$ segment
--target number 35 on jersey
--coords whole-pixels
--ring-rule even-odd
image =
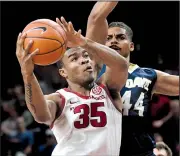
[[[107,123],[107,119],[106,114],[104,111],[100,110],[100,109],[104,107],[104,103],[102,102],[97,102],[95,103],[91,103],[90,105],[84,104],[79,105],[75,107],[73,111],[75,113],[73,114],[78,114],[79,116],[79,120],[78,118],[75,122],[74,120],[74,127],[78,129],[85,128],[87,128],[90,124],[93,127],[105,127]]]

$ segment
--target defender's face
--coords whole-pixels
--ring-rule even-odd
[[[64,66],[62,70],[64,71],[60,71],[60,74],[68,80],[69,80],[74,83],[80,84],[91,83],[93,80],[94,82],[94,68],[92,64],[92,61],[89,56],[87,52],[83,49],[79,47],[77,48],[73,48],[67,51],[64,55],[63,60]]]
[[[134,46],[133,42],[131,42],[128,38],[127,33],[126,35],[126,30],[122,28],[118,27],[112,27],[108,29],[108,35],[106,43],[106,47],[107,46],[115,50],[120,54],[126,58],[129,56],[130,52],[134,50]]]

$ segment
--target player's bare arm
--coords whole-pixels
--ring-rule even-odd
[[[33,43],[33,41],[30,41],[26,48],[24,50],[23,46],[26,35],[25,32],[23,35],[21,34],[20,33],[17,40],[16,55],[20,65],[25,88],[25,98],[27,106],[29,110],[32,114],[35,120],[40,123],[44,123],[49,124],[54,120],[56,112],[57,107],[56,103],[61,100],[57,98],[61,98],[56,94],[53,94],[48,96],[44,96],[42,91],[36,78],[33,72],[34,70],[33,56],[37,54],[39,51],[37,48],[33,53],[29,54],[29,50],[31,47]]]
[[[96,2],[96,3],[93,8],[88,18],[87,28],[86,33],[86,37],[96,42],[100,43],[104,45],[105,44],[108,33],[108,23],[106,17],[110,14],[117,4],[119,2]]]
[[[116,6],[118,2],[96,2],[96,3],[91,11],[90,15],[89,15],[87,24],[86,37],[94,41],[104,45],[105,44],[108,33],[108,26],[107,17],[112,11]],[[96,72],[95,70],[97,77],[102,67],[102,61],[95,61],[98,62],[95,66],[96,68]],[[93,59],[92,56],[91,57],[90,55],[91,59]]]
[[[174,96],[178,96],[179,94],[179,76],[171,75],[164,72],[162,72],[158,70],[156,70],[157,76],[157,80],[153,89],[153,93],[163,94],[165,95]]]
[[[68,37],[68,42],[67,44],[71,47],[76,46],[80,46],[84,49],[98,61],[104,61],[102,62],[108,66],[106,67],[108,67],[103,79],[103,83],[108,86],[109,89],[113,89],[118,91],[122,90],[121,89],[124,85],[127,79],[128,75],[128,64],[125,58],[123,57],[114,50],[108,47],[93,41],[81,35],[81,30],[80,30],[77,32],[75,31],[71,22],[67,23],[65,19],[62,17],[61,16],[61,21],[58,19],[56,19],[57,23],[59,23],[61,27],[62,26],[66,33],[67,39]]]

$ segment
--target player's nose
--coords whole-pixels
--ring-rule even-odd
[[[111,45],[117,45],[118,43],[116,39],[112,39],[111,41]]]
[[[82,57],[81,60],[81,64],[84,64],[89,63],[89,59],[87,58]]]

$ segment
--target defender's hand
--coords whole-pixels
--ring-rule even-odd
[[[39,51],[37,48],[34,52],[30,53],[29,52],[29,51],[33,44],[33,40],[30,41],[25,49],[23,48],[24,42],[26,35],[26,33],[23,33],[23,35],[20,33],[17,40],[16,51],[16,55],[20,65],[21,69],[22,75],[26,77],[33,75],[34,66],[33,59],[32,61],[34,55],[35,56]]]
[[[73,24],[70,22],[67,23],[65,19],[63,18],[65,17],[61,17],[61,21],[57,18],[56,17],[56,22],[63,28],[66,34],[68,42],[67,41],[67,46],[70,47],[84,46],[86,43],[86,39],[85,37],[81,35],[81,30],[78,30],[78,32],[74,30]]]

